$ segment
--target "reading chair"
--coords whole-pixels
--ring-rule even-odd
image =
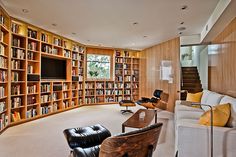
[[[169,94],[164,92],[161,90],[155,90],[153,94],[154,97],[150,98],[142,97],[142,99],[137,101],[136,103],[139,105],[140,105],[148,109],[154,109],[158,108],[164,110],[166,110],[169,96]]]
[[[101,141],[101,146],[97,145],[91,146],[87,148],[83,148],[79,147],[73,149],[73,157],[152,157],[153,151],[155,150],[162,126],[162,123],[156,123],[152,125],[141,129],[129,132],[106,138],[102,143]]]

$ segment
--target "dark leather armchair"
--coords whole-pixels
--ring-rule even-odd
[[[164,110],[166,110],[169,97],[169,94],[164,92],[161,90],[155,90],[153,94],[154,97],[150,98],[148,98],[142,97],[142,99],[137,101],[136,103],[139,105],[140,105],[148,109],[154,109],[158,108]]]
[[[157,123],[148,127],[134,131],[117,135],[106,139],[103,141],[99,150],[99,146],[95,146],[87,148],[82,148],[78,147],[73,149],[73,157],[152,157],[153,151],[155,150],[162,126],[162,123]]]

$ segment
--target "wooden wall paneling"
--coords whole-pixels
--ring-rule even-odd
[[[141,63],[140,67],[141,73],[141,87],[140,96],[143,97],[143,96],[148,97],[152,97],[153,91],[156,89],[161,89],[170,94],[168,105],[167,108],[168,111],[173,111],[174,109],[175,100],[179,99],[179,95],[176,91],[180,90],[180,66],[179,62],[180,62],[179,56],[180,50],[180,43],[179,38],[175,38],[175,39],[170,40],[152,47],[146,49],[141,52]],[[173,83],[168,83],[168,81],[166,81],[160,80],[160,69],[161,61],[164,60],[171,60],[172,62],[173,74]]]
[[[209,88],[210,90],[235,97],[236,97],[236,88],[235,84],[236,76],[235,70],[236,64],[235,59],[236,61],[236,17],[213,41],[214,45],[213,45],[209,46]],[[211,53],[210,49],[211,50],[212,46],[218,46],[218,49],[215,50],[215,52]]]

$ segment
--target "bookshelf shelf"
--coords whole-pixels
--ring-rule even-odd
[[[7,13],[1,10],[1,15],[4,20],[0,21],[0,88],[0,132],[9,126],[15,125],[51,115],[79,107],[85,105],[91,105],[114,104],[123,99],[130,99],[135,100],[139,95],[139,60],[137,52],[133,52],[121,51],[120,56],[115,56],[116,50],[113,55],[114,62],[113,67],[114,75],[111,80],[86,80],[85,76],[86,68],[86,50],[85,46],[79,43],[55,34],[26,23],[22,21],[9,17]],[[53,58],[66,60],[67,72],[65,80],[44,80],[40,78],[41,69],[41,57]],[[54,85],[61,85],[62,89],[54,90]],[[33,80],[31,78],[38,75],[39,79]],[[124,84],[129,84],[128,86]]]

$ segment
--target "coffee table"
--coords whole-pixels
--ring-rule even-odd
[[[122,133],[126,132],[125,131],[125,127],[138,128],[142,128],[148,126],[152,121],[155,116],[155,123],[157,123],[157,111],[155,110],[140,109],[135,113],[127,120],[122,124]],[[142,117],[143,115],[143,119]]]

